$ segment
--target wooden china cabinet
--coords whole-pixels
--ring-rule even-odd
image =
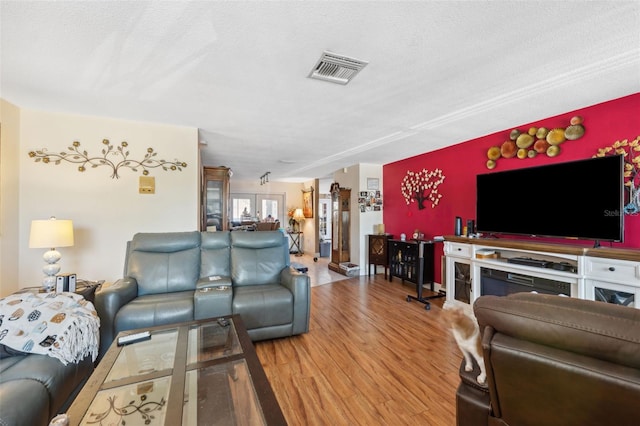
[[[331,261],[328,266],[333,271],[345,274],[345,270],[340,267],[340,263],[350,262],[350,205],[351,189],[341,188],[336,181],[331,187],[332,232],[331,247]]]
[[[229,230],[229,210],[230,182],[231,170],[227,167],[204,167],[202,177],[202,189],[200,211],[201,209],[201,217],[200,230],[204,231],[225,230]]]

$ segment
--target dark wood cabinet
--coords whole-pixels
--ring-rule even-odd
[[[431,242],[414,240],[404,241],[391,239],[388,244],[389,248],[389,279],[391,282],[394,276],[399,278],[403,281],[408,281],[417,284],[422,284],[433,283],[434,277],[434,248]],[[420,277],[420,271],[423,275]]]
[[[388,242],[393,236],[389,234],[372,234],[368,236],[368,275],[370,275],[372,264],[374,268],[374,276],[376,273],[377,266],[383,266],[384,270],[385,280],[387,277],[387,270],[389,265]]]

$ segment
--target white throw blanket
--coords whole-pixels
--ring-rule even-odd
[[[47,355],[57,358],[64,364],[78,362],[91,353],[94,362],[98,353],[100,320],[92,303],[87,301],[80,295],[73,293],[32,293],[26,292],[11,295],[0,300],[0,343],[18,351]]]

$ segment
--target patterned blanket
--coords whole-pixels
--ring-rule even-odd
[[[87,301],[79,294],[64,292],[62,293],[19,293],[0,299],[0,343],[14,350],[27,353],[44,354],[57,358],[64,364],[78,362],[91,353],[94,362],[98,353],[100,320],[92,303]]]

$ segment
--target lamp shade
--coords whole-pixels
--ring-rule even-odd
[[[297,208],[294,213],[294,214],[293,218],[297,221],[300,221],[305,219],[303,212],[304,211],[300,208]]]
[[[30,248],[47,248],[68,247],[74,245],[74,237],[72,220],[59,220],[53,217],[51,219],[45,220],[33,220],[31,223],[29,245]]]

